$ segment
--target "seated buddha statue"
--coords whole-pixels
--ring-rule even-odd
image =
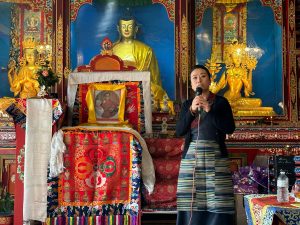
[[[11,67],[8,72],[8,76],[11,89],[15,96],[19,96],[21,98],[28,98],[36,96],[40,89],[39,84],[37,80],[37,72],[39,67],[36,63],[36,58],[37,52],[35,48],[37,44],[33,38],[29,38],[24,41],[23,40],[24,57],[24,61],[21,66],[17,73],[15,66]]]
[[[136,70],[143,71],[150,71],[151,81],[151,91],[154,101],[162,103],[165,96],[169,99],[165,90],[163,89],[157,60],[153,51],[151,47],[135,39],[137,34],[138,28],[136,21],[132,16],[128,16],[120,19],[118,23],[118,29],[120,37],[118,41],[114,43],[112,48],[113,54],[121,58],[124,62],[125,66],[132,66],[136,68]]]
[[[224,94],[224,96],[229,102],[233,110],[234,115],[239,116],[270,116],[275,114],[272,107],[262,107],[262,100],[259,98],[255,98],[251,97],[256,94],[253,91],[252,76],[252,72],[256,67],[257,63],[257,59],[248,55],[246,51],[246,45],[234,42],[230,45],[229,45],[225,51],[225,57],[226,71],[222,75],[218,82],[212,81],[210,89],[213,93],[217,93],[221,90],[227,88]]]

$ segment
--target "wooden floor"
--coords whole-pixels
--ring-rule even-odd
[[[142,225],[175,225],[176,223],[176,219],[177,215],[175,214],[160,214],[144,213],[142,216]]]
[[[159,214],[143,214],[142,219],[142,225],[176,225],[176,214],[163,214],[165,215]],[[246,217],[239,215],[236,218],[236,223],[231,225],[247,225]],[[274,223],[274,225],[285,225],[282,223]]]
[[[163,213],[144,213],[143,212],[141,220],[142,219],[141,225],[176,225],[176,217],[177,217],[176,213],[167,214]],[[236,216],[236,221],[235,225],[247,225],[246,218],[246,217],[240,214],[237,218]],[[274,222],[273,225],[286,225],[279,220],[279,219],[274,218]],[[29,224],[32,225],[40,225],[43,223],[37,222],[33,222],[33,221]]]

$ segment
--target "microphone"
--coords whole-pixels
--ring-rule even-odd
[[[200,96],[201,95],[203,90],[202,89],[202,88],[198,86],[196,89],[195,94],[196,96]],[[200,107],[198,107],[198,112],[201,114],[203,111],[204,110]]]
[[[197,96],[201,95],[203,90],[202,89],[199,85],[196,89],[195,94],[196,92],[196,96]]]

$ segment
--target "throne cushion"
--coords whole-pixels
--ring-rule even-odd
[[[89,65],[86,65],[78,66],[77,71],[79,72],[83,72],[102,71],[131,71],[136,69],[135,67],[131,66],[125,66],[123,61],[118,56],[114,55],[104,55],[100,54],[93,57],[90,62]]]

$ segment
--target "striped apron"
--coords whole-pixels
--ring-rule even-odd
[[[185,158],[181,162],[177,190],[177,211],[206,211],[214,213],[219,213],[234,214],[234,200],[232,179],[229,167],[229,160],[226,158],[221,158],[219,145],[216,141],[199,140],[191,142]]]

